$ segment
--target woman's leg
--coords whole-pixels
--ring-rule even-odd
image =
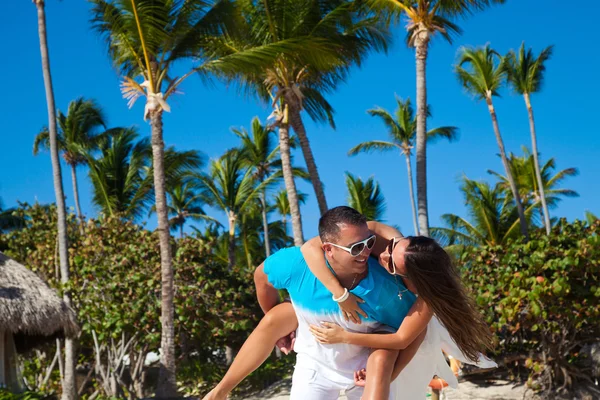
[[[257,327],[251,334],[245,342],[225,375],[215,388],[211,392],[205,396],[203,400],[225,400],[230,392],[245,378],[252,372],[258,368],[268,357],[272,351],[277,340],[287,335],[296,329],[298,325],[297,318],[291,304],[286,302],[276,306],[265,315]]]
[[[376,349],[370,355],[367,364],[367,369],[365,390],[362,399],[365,400],[389,400],[391,378],[398,355],[398,350]]]

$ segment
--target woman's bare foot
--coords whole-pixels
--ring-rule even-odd
[[[213,388],[202,400],[227,400],[228,395],[227,394],[223,394],[218,391],[217,388]]]

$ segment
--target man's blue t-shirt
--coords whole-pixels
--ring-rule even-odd
[[[370,350],[360,346],[346,344],[324,345],[317,342],[308,329],[311,324],[318,325],[322,322],[333,322],[350,331],[365,333],[384,330],[391,331],[390,327],[396,331],[416,299],[415,295],[405,289],[400,279],[389,274],[374,258],[370,257],[368,263],[368,274],[351,292],[364,300],[362,307],[369,317],[359,325],[345,321],[338,305],[332,299],[331,294],[309,269],[302,255],[299,246],[280,250],[264,261],[264,271],[269,281],[276,289],[287,289],[297,315],[299,324],[295,346],[295,350],[298,354],[298,363],[302,363],[304,367],[312,368],[334,381],[342,383],[353,383],[353,372],[365,367]],[[397,295],[402,292],[402,299]]]

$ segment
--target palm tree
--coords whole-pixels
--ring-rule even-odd
[[[147,209],[152,198],[152,184],[146,176],[146,170],[151,164],[151,153],[150,142],[148,138],[139,139],[139,134],[135,128],[115,128],[99,143],[99,154],[96,158],[91,155],[86,156],[89,167],[89,175],[93,190],[92,202],[103,213],[110,216],[120,215],[124,218],[135,220],[141,217]]]
[[[282,189],[274,195],[274,199],[273,208],[280,214],[283,225],[284,231],[287,232],[287,217],[292,215],[290,203],[288,196],[288,193],[286,189]],[[297,199],[299,204],[304,204],[308,196],[305,193],[299,192],[297,194]]]
[[[71,173],[74,197],[77,214],[80,220],[83,221],[83,216],[80,205],[77,179],[76,172],[77,167],[86,163],[86,159],[85,154],[97,149],[98,141],[101,136],[97,130],[102,127],[106,128],[105,117],[101,108],[94,100],[86,100],[81,97],[69,103],[67,114],[65,116],[59,109],[58,114],[58,124],[57,141],[58,147],[66,163],[71,169]],[[49,131],[45,127],[36,137],[34,141],[33,154],[37,155],[41,149],[49,150]]]
[[[405,101],[397,97],[397,108],[394,116],[386,110],[379,107],[366,111],[372,116],[377,116],[383,121],[387,128],[391,141],[372,141],[364,142],[354,147],[349,151],[348,155],[355,155],[361,152],[379,151],[400,150],[400,154],[405,156],[408,176],[409,192],[413,215],[413,220],[414,230],[416,235],[420,234],[413,187],[413,179],[411,163],[412,149],[414,148],[417,124],[410,98]],[[447,139],[452,142],[458,137],[458,128],[451,126],[445,126],[431,130],[427,134],[427,139],[430,144],[438,139],[443,138]],[[431,111],[429,107],[427,116],[431,116]]]
[[[205,72],[210,66],[202,65],[191,68],[180,77],[174,76],[173,66],[183,60],[199,59],[205,62],[210,55],[204,51],[205,38],[221,31],[222,22],[228,20],[233,8],[232,1],[208,2],[157,0],[92,0],[92,25],[106,40],[110,57],[124,78],[122,90],[131,107],[140,96],[147,98],[143,117],[151,119],[151,138],[154,178],[155,200],[158,219],[158,229],[160,240],[162,281],[161,306],[162,333],[161,338],[161,363],[156,392],[157,397],[177,397],[175,354],[174,311],[173,303],[174,289],[166,192],[162,111],[170,111],[167,101],[187,78],[197,72]],[[143,77],[141,83],[133,79],[139,76]]]
[[[37,10],[38,24],[38,32],[40,43],[40,50],[48,113],[48,124],[50,151],[52,167],[54,188],[57,207],[57,222],[60,271],[61,275],[61,283],[66,285],[70,277],[69,266],[67,232],[67,218],[59,155],[58,136],[56,122],[55,103],[50,66],[49,53],[47,41],[45,7],[45,0],[33,0]],[[75,376],[76,359],[75,344],[74,339],[65,339],[65,352],[64,373],[62,383],[62,400],[74,400],[77,396]],[[71,297],[69,289],[63,291],[63,299],[67,305],[71,306]]]
[[[578,175],[579,171],[575,168],[569,168],[553,173],[556,167],[556,163],[554,158],[549,159],[542,167],[540,171],[540,176],[542,184],[545,188],[543,200],[540,196],[539,183],[535,166],[539,159],[536,161],[534,155],[530,153],[528,149],[523,147],[524,156],[520,157],[510,154],[509,159],[512,174],[515,178],[520,191],[520,199],[525,206],[534,205],[539,211],[541,202],[546,203],[549,208],[555,208],[562,197],[579,197],[578,193],[574,190],[561,188],[558,187],[566,178]],[[501,187],[510,195],[510,185],[507,178],[501,174],[492,170],[488,170],[489,173],[495,176],[499,179]],[[541,215],[543,222],[545,214],[542,211]]]
[[[230,48],[229,52],[253,50],[264,52],[269,45],[275,50],[276,56],[271,65],[264,67],[262,73],[243,73],[236,76],[241,83],[255,91],[262,100],[271,101],[274,107],[275,125],[279,128],[280,147],[284,178],[290,201],[295,243],[299,246],[303,241],[300,215],[295,184],[293,180],[288,145],[290,124],[298,136],[317,199],[321,213],[327,211],[327,203],[301,115],[303,109],[315,121],[327,121],[333,126],[333,109],[323,95],[334,90],[338,83],[346,79],[350,66],[360,63],[369,50],[385,48],[386,36],[379,27],[377,17],[364,18],[358,13],[354,4],[344,0],[327,1],[309,0],[288,1],[284,0],[268,0],[262,1],[244,0],[239,2],[244,22],[239,35],[224,37],[223,48]],[[290,53],[284,54],[276,48],[293,49]]]
[[[255,117],[251,123],[251,133],[248,133],[244,128],[231,130],[241,139],[242,144],[239,150],[243,153],[243,158],[247,163],[247,167],[252,169],[254,176],[258,183],[262,183],[267,178],[273,176],[273,182],[278,181],[282,176],[282,163],[279,154],[279,148],[274,141],[275,137],[272,135],[274,131],[272,126],[262,125],[259,118]],[[259,195],[262,213],[264,237],[264,244],[266,257],[270,256],[271,250],[268,228],[267,214],[268,210],[266,186]],[[310,175],[302,168],[292,167],[292,176],[308,179]],[[296,142],[294,137],[290,141],[290,148],[296,148]]]
[[[363,214],[368,220],[377,221],[383,221],[383,216],[386,209],[385,198],[377,182],[371,177],[365,181],[346,171],[346,183],[348,190],[348,205]]]
[[[251,123],[251,135],[244,129],[232,129],[233,133],[237,135],[242,141],[241,151],[248,163],[248,167],[254,169],[254,177],[258,183],[262,182],[268,177],[276,173],[281,173],[281,161],[278,156],[279,151],[279,147],[274,144],[273,128],[262,125],[259,118],[255,117]],[[267,213],[266,188],[265,187],[259,195],[261,207],[262,223],[264,235],[264,244],[266,257],[270,257],[271,249],[269,237]]]
[[[508,79],[513,90],[517,93],[523,96],[528,113],[532,146],[536,176],[542,204],[543,219],[545,228],[548,235],[550,234],[550,217],[546,201],[538,157],[537,137],[536,133],[533,110],[531,104],[530,95],[541,90],[544,78],[545,68],[545,62],[551,57],[553,46],[546,47],[536,58],[531,49],[525,51],[525,44],[523,43],[520,48],[518,56],[514,51],[509,52],[507,57],[508,65]]]
[[[518,237],[519,217],[511,195],[507,195],[501,184],[491,185],[486,182],[471,180],[465,177],[461,186],[462,191],[465,197],[465,204],[468,210],[469,220],[454,214],[445,214],[440,217],[447,227],[432,228],[432,235],[445,246],[466,245],[480,245],[484,244],[495,245],[505,244],[508,239],[514,239]],[[530,206],[526,212],[529,224],[534,206]]]
[[[89,167],[89,174],[93,189],[93,203],[106,215],[122,217],[126,219],[136,220],[144,216],[150,206],[153,196],[153,188],[152,181],[153,173],[150,140],[146,138],[139,139],[139,134],[135,128],[114,128],[107,131],[99,145],[99,157],[86,156]],[[196,151],[177,151],[172,147],[165,150],[165,174],[167,187],[170,192],[181,184],[184,178],[203,164],[202,158]]]
[[[467,92],[473,95],[479,100],[485,100],[491,117],[495,135],[503,165],[507,176],[519,216],[521,233],[527,240],[528,236],[527,222],[522,204],[520,198],[517,184],[511,172],[499,127],[496,112],[493,103],[493,96],[499,96],[498,92],[502,85],[506,77],[506,63],[499,54],[488,45],[484,47],[476,49],[472,48],[462,48],[459,62],[455,69],[457,75],[459,80]]]
[[[403,12],[408,19],[407,30],[407,42],[409,46],[415,48],[416,66],[417,121],[416,150],[417,190],[420,231],[422,235],[429,236],[427,191],[426,156],[427,128],[427,101],[426,66],[430,42],[433,37],[439,34],[451,44],[454,36],[463,32],[452,20],[469,15],[476,11],[482,10],[494,3],[504,3],[505,0],[458,0],[454,1],[440,0],[369,0],[371,7],[386,14],[393,20],[399,20]]]
[[[202,207],[203,203],[202,198],[202,194],[196,191],[194,185],[189,182],[181,182],[168,190],[168,198],[169,202],[168,206],[171,217],[169,223],[172,231],[180,230],[180,238],[184,238],[183,228],[188,220],[197,221],[210,221],[214,223],[219,224],[216,220],[205,213]]]
[[[235,251],[235,233],[238,220],[245,211],[254,205],[254,202],[259,195],[273,180],[274,176],[268,177],[258,184],[254,177],[252,169],[247,168],[243,153],[235,149],[227,152],[219,159],[211,161],[209,173],[197,174],[198,186],[203,192],[202,198],[205,203],[220,209],[227,215],[229,226],[229,243],[228,264],[231,269],[236,265]]]

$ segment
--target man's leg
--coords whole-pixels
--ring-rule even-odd
[[[245,378],[262,364],[268,357],[272,351],[277,340],[295,330],[298,325],[297,319],[291,303],[283,303],[271,309],[263,318],[257,327],[248,338],[240,350],[229,369],[223,378],[218,384],[203,400],[225,400],[230,392]]]
[[[292,386],[290,396],[290,400],[337,400],[341,389],[339,385],[319,376],[315,370],[301,367],[296,367],[293,374],[292,381]]]
[[[391,378],[398,355],[398,350],[377,349],[372,351],[367,363],[366,385],[362,400],[389,400]]]

